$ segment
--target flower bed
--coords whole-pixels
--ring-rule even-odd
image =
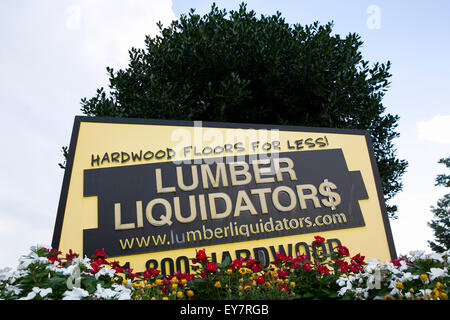
[[[212,261],[205,250],[196,250],[195,256],[192,260],[194,273],[185,273],[177,272],[169,276],[162,276],[158,270],[149,269],[142,273],[133,273],[133,269],[123,269],[117,261],[108,261],[104,250],[99,250],[90,258],[82,258],[71,250],[63,256],[61,252],[42,246],[32,247],[30,254],[20,258],[17,270],[6,269],[0,270],[0,299],[55,299],[72,300],[76,299],[111,300],[145,299],[158,300],[209,299],[213,300],[234,299],[403,299],[447,300],[448,296],[449,274],[448,276],[449,252],[442,254],[427,254],[418,251],[387,263],[381,263],[373,259],[367,261],[359,253],[351,257],[348,249],[343,245],[336,246],[331,254],[321,251],[321,244],[326,240],[318,235],[313,243],[315,255],[312,261],[307,255],[287,256],[280,251],[268,267],[263,267],[260,262],[252,258],[235,260],[227,259],[220,264]]]

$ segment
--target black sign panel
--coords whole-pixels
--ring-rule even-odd
[[[209,158],[189,163],[166,162],[84,170],[84,197],[98,196],[98,228],[83,230],[83,252],[89,256],[98,248],[103,248],[112,256],[118,256],[171,250],[183,248],[198,248],[211,245],[271,238],[349,228],[361,227],[365,224],[358,201],[369,198],[360,171],[349,171],[341,149],[283,152],[278,154]]]

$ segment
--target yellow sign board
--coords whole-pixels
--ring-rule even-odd
[[[391,260],[396,255],[369,134],[361,130],[203,122],[85,117],[76,117],[74,125],[53,238],[53,247],[63,251],[73,250],[90,256],[98,249],[105,249],[106,253],[137,271],[143,271],[150,267],[159,268],[163,274],[190,270],[189,259],[195,256],[195,249],[205,249],[217,261],[252,256],[266,265],[280,252],[294,256],[298,253],[312,255],[310,245],[316,234],[330,239],[322,247],[328,251],[338,244],[344,244],[353,252],[384,261]]]

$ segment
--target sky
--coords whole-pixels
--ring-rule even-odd
[[[80,98],[94,96],[97,88],[108,86],[107,65],[116,69],[127,67],[129,48],[134,47],[144,48],[145,35],[155,36],[158,31],[156,24],[160,20],[165,26],[191,8],[195,8],[198,14],[207,14],[213,1],[199,0],[184,1],[176,0],[40,0],[0,1],[0,104],[2,119],[0,130],[0,232],[0,267],[16,267],[19,256],[28,253],[31,245],[50,244],[63,180],[63,170],[57,166],[63,160],[61,147],[69,144],[74,117],[81,114]],[[363,58],[371,63],[391,61],[391,85],[383,101],[387,113],[400,115],[398,130],[400,137],[395,141],[398,157],[409,162],[408,172],[403,176],[403,190],[391,202],[399,207],[398,219],[390,221],[397,253],[407,253],[411,250],[430,250],[426,242],[433,239],[432,231],[426,224],[433,218],[430,209],[448,190],[435,186],[435,176],[446,171],[438,159],[450,156],[450,93],[447,82],[450,74],[448,30],[450,30],[450,2],[445,0],[427,1],[307,1],[301,0],[249,1],[246,6],[259,14],[270,15],[279,10],[288,23],[310,24],[317,20],[321,23],[334,22],[334,32],[343,36],[356,31],[364,42],[362,50]],[[215,1],[219,8],[230,10],[237,9],[241,1]]]

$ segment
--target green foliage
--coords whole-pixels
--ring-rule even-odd
[[[434,218],[428,224],[433,230],[435,241],[428,241],[430,247],[433,251],[438,252],[444,252],[450,249],[450,192],[442,198],[437,201],[437,206],[432,208],[432,213],[434,214]],[[450,175],[443,174],[439,174],[436,179],[436,186],[450,187]],[[447,168],[450,168],[450,157],[440,159],[439,163],[446,165]]]
[[[278,11],[275,15],[256,17],[255,11],[248,11],[245,4],[241,4],[239,10],[227,12],[219,9],[214,5],[209,13],[203,16],[196,14],[193,10],[164,29],[160,23],[160,35],[153,38],[148,35],[145,40],[145,49],[132,48],[129,52],[130,60],[127,68],[116,71],[108,67],[110,90],[98,89],[95,97],[82,99],[82,110],[85,115],[100,116],[214,121],[364,129],[370,131],[386,200],[391,199],[402,187],[401,178],[407,167],[407,161],[397,159],[393,141],[399,134],[395,131],[399,117],[385,112],[382,100],[389,85],[391,62],[370,64],[361,55],[360,48],[363,43],[359,35],[351,33],[344,37],[332,33],[333,24],[289,25]],[[395,218],[397,207],[388,205],[389,215]]]

